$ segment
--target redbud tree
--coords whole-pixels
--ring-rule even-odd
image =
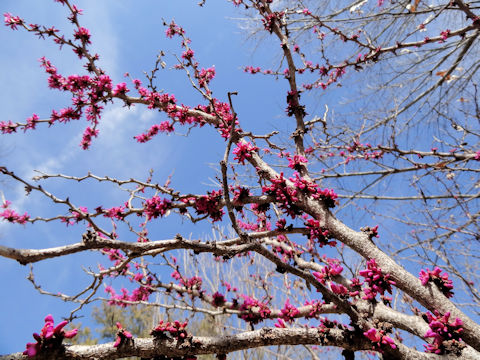
[[[140,108],[146,115],[141,132],[129,134],[130,149],[145,147],[160,158],[164,139],[195,142],[193,156],[214,168],[209,186],[204,185],[203,173],[191,173],[187,181],[176,178],[175,168],[186,164],[167,163],[170,175],[161,179],[153,156],[149,174],[122,177],[91,172],[67,174],[38,170],[34,177],[22,174],[23,164],[0,166],[3,181],[19,185],[27,197],[19,205],[6,196],[3,200],[0,218],[11,227],[32,228],[44,223],[69,229],[75,237],[58,239],[57,246],[15,247],[0,245],[0,255],[25,266],[86,253],[83,273],[90,279],[75,293],[38,283],[32,270],[28,279],[40,293],[71,303],[71,311],[61,321],[46,313],[43,328],[24,323],[35,332],[23,351],[4,358],[114,359],[132,356],[154,359],[195,359],[211,353],[221,360],[247,354],[249,349],[265,348],[264,357],[275,357],[281,348],[287,358],[328,356],[325,349],[337,349],[329,354],[347,359],[364,356],[392,359],[478,359],[480,355],[479,295],[478,284],[480,113],[478,99],[478,40],[480,25],[477,1],[328,1],[226,0],[236,13],[239,29],[268,51],[253,62],[223,73],[203,60],[187,24],[159,17],[157,31],[137,41],[160,38],[161,49],[150,70],[122,69],[126,76],[117,80],[95,44],[95,35],[83,22],[89,11],[68,0],[54,0],[67,16],[70,28],[61,30],[12,13],[4,13],[4,25],[13,31],[22,31],[59,46],[59,54],[71,53],[83,67],[80,73],[67,73],[53,60],[43,56],[39,63],[52,97],[59,92],[69,102],[46,113],[27,114],[24,119],[1,119],[0,130],[4,137],[81,127],[77,143],[86,159],[103,138],[120,129],[103,126],[110,107],[126,112]],[[122,309],[139,304],[157,307],[159,312],[148,338],[138,338],[119,322],[114,342],[97,345],[70,345],[78,331],[66,325],[97,300]],[[189,323],[205,315],[221,328],[204,337],[189,331]],[[242,77],[251,88],[268,83],[263,98],[245,101],[235,82]],[[39,196],[51,206],[45,214],[28,211],[31,196]],[[177,93],[174,84],[162,83],[164,73],[175,72],[187,86]],[[208,12],[219,4],[200,1],[205,21],[213,21]],[[229,89],[218,90],[214,82],[227,78]],[[115,202],[106,199],[108,190],[120,193]],[[213,156],[206,150],[214,146],[222,151]],[[114,154],[104,153],[105,162],[114,161]],[[133,19],[135,26],[142,27],[142,19]],[[282,94],[272,103],[265,99]],[[97,197],[83,195],[98,191]]]

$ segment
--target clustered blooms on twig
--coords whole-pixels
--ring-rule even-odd
[[[68,321],[63,321],[56,326],[54,324],[54,320],[51,314],[45,317],[45,324],[40,333],[33,333],[33,336],[37,342],[35,343],[26,343],[26,349],[22,354],[33,357],[40,353],[48,351],[58,350],[62,350],[62,343],[64,338],[72,338],[77,335],[78,329],[74,329],[66,332],[63,328],[68,324]]]
[[[270,315],[271,311],[266,303],[262,302],[247,295],[240,295],[245,301],[240,305],[239,310],[243,313],[241,313],[240,317],[251,324],[255,324],[259,323],[262,319],[266,319]],[[252,310],[255,309],[255,311]]]
[[[396,349],[396,347],[395,343],[393,339],[386,335],[385,335],[383,330],[378,330],[374,328],[372,328],[367,331],[363,333],[372,343],[374,345],[372,349],[380,350],[381,345],[389,345],[392,349]]]
[[[281,319],[291,323],[299,313],[299,310],[294,306],[290,304],[290,299],[287,298],[284,307],[281,311]]]
[[[115,347],[119,347],[127,344],[133,341],[133,336],[130,332],[123,328],[122,324],[119,322],[117,322],[116,325],[118,329],[117,333],[116,340],[113,346]]]
[[[383,274],[381,269],[378,266],[374,258],[367,262],[367,269],[359,271],[360,276],[365,277],[365,282],[369,284],[369,288],[364,289],[365,295],[362,299],[373,301],[378,293],[382,294],[382,299],[389,301],[390,299],[384,296],[385,291],[392,294],[392,285],[395,285],[395,281],[391,280],[389,274]]]
[[[211,218],[213,222],[221,220],[224,214],[224,210],[220,206],[220,202],[222,198],[223,190],[214,191],[209,192],[205,195],[198,198],[188,199],[184,200],[193,200],[195,209],[197,214],[201,215],[206,214]]]
[[[453,353],[460,354],[465,345],[462,341],[461,334],[463,331],[461,319],[457,318],[451,323],[449,322],[450,312],[445,313],[442,317],[436,310],[433,315],[430,313],[425,314],[430,328],[424,336],[427,338],[433,338],[433,342],[424,346],[427,352],[438,354],[446,354]]]
[[[30,218],[26,211],[23,215],[18,214],[15,210],[9,208],[9,205],[12,203],[6,199],[2,205],[1,205],[0,209],[3,208],[4,210],[0,212],[0,219],[2,219],[8,221],[12,223],[25,224]]]
[[[126,307],[133,303],[141,301],[148,301],[149,297],[153,293],[154,289],[152,285],[153,277],[149,276],[144,280],[144,275],[138,273],[133,277],[132,281],[135,281],[141,285],[137,288],[133,289],[131,293],[125,288],[121,288],[121,294],[117,294],[114,289],[110,286],[105,286],[105,292],[110,295],[110,299],[108,302],[109,305],[114,305],[122,307]]]
[[[243,165],[245,165],[245,161],[252,157],[251,152],[259,150],[258,149],[258,147],[254,146],[249,142],[242,142],[237,145],[237,146],[233,151],[234,156],[235,154],[234,160],[236,160]]]
[[[166,322],[160,320],[159,324],[152,330],[150,334],[157,338],[166,338],[169,336],[178,340],[179,341],[183,341],[187,338],[188,334],[186,330],[188,324],[188,320],[182,323],[178,321]]]
[[[434,270],[428,270],[426,271],[422,269],[420,273],[419,277],[423,286],[426,286],[430,282],[436,285],[439,290],[448,298],[451,298],[454,294],[452,290],[453,288],[453,282],[449,277],[447,273],[441,274],[442,270],[438,267],[435,267]]]
[[[163,217],[171,207],[171,202],[166,199],[162,199],[158,196],[155,196],[146,200],[144,204],[144,213],[147,217],[147,221],[148,220],[154,219],[158,217]]]

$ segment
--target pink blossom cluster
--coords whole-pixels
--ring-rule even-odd
[[[202,196],[198,198],[193,198],[194,202],[194,206],[196,213],[200,215],[205,214],[209,216],[213,221],[220,221],[225,212],[221,208],[220,203],[223,193],[222,190],[215,191],[215,190],[211,192],[207,192],[207,195]]]
[[[159,124],[156,124],[152,125],[148,131],[139,135],[134,136],[134,140],[135,139],[140,143],[144,143],[151,140],[152,138],[160,132],[167,133],[173,132],[174,128],[172,124],[168,121],[164,121]]]
[[[267,304],[246,295],[241,295],[245,301],[240,305],[239,310],[242,312],[240,318],[252,324],[256,324],[262,320],[267,318],[270,315],[271,311],[268,307]]]
[[[305,318],[308,319],[313,318],[318,319],[319,316],[322,312],[322,305],[325,303],[318,300],[314,300],[308,301],[308,300],[303,304],[306,306],[310,306],[311,308],[310,312],[309,313]]]
[[[221,102],[215,99],[214,100],[214,113],[221,118],[220,124],[218,125],[218,129],[221,135],[224,139],[228,139],[230,137],[231,129],[239,124],[238,120],[234,119],[234,117],[231,111],[230,106],[226,103]],[[200,109],[208,113],[212,113],[209,107],[203,107],[199,106]],[[239,127],[234,130],[238,131],[242,131]]]
[[[347,298],[349,295],[349,291],[344,285],[340,284],[336,284],[332,282],[330,284],[330,288],[333,293],[343,298]]]
[[[246,160],[248,160],[252,155],[251,153],[258,150],[258,147],[254,146],[249,142],[240,142],[237,146],[233,151],[234,156],[235,154],[234,160],[239,160],[237,161],[243,165],[244,165]]]
[[[4,21],[5,25],[10,27],[12,30],[16,30],[18,29],[17,26],[22,26],[24,25],[24,21],[18,16],[13,16],[12,14],[8,13],[4,13]]]
[[[302,84],[302,87],[307,90],[310,90],[314,88],[320,88],[320,87],[324,90],[326,90],[328,86],[337,82],[346,72],[344,67],[339,67],[329,72],[329,70],[323,66],[321,67],[316,66],[314,69],[319,69],[319,72],[322,77],[329,75],[327,82],[322,82],[318,80],[313,83]]]
[[[441,39],[439,42],[445,42],[450,35],[451,30],[447,29],[445,30],[440,33]]]
[[[295,249],[296,248],[295,243],[291,242],[286,236],[282,235],[278,235],[276,240],[280,243],[284,243],[288,246],[272,246],[272,251],[276,254],[281,257],[283,262],[287,262],[292,259],[293,259],[295,255],[300,253],[300,251]]]
[[[186,329],[188,324],[188,320],[182,323],[177,320],[170,322],[165,322],[162,320],[160,320],[158,325],[152,330],[150,334],[157,338],[167,338],[169,334],[171,337],[176,339],[179,341],[186,339],[188,335]]]
[[[114,266],[117,267],[122,264],[122,262],[126,259],[125,255],[123,255],[119,249],[104,248],[102,251],[103,254],[108,255],[110,261],[114,262]],[[121,273],[124,274],[128,271],[130,267],[130,263],[128,263],[121,269]],[[110,274],[112,277],[119,274],[117,273],[119,272],[114,272]]]
[[[109,209],[105,210],[101,209],[101,207],[96,209],[98,213],[102,213],[103,211],[103,216],[108,218],[120,220],[123,220],[125,216],[124,212],[127,208],[124,206],[119,206],[117,207],[113,207]]]
[[[124,344],[128,342],[133,340],[133,336],[130,332],[123,328],[123,327],[120,322],[116,322],[116,327],[118,328],[116,340],[113,346],[115,347],[119,347]]]
[[[146,200],[143,205],[143,211],[147,218],[149,220],[164,216],[171,207],[171,201],[166,199],[162,199],[158,196],[154,196],[151,198]]]
[[[295,170],[295,171],[299,171],[303,168],[304,164],[306,164],[309,162],[308,161],[304,156],[300,155],[294,155],[293,157],[289,157],[287,158],[289,162],[288,167]]]
[[[183,36],[185,32],[184,32],[183,28],[179,26],[172,20],[172,21],[169,25],[166,31],[166,36],[170,38],[177,34]]]
[[[275,23],[281,21],[285,14],[284,12],[273,12],[269,14],[266,14],[262,20],[265,29],[271,33],[273,32],[274,27]]]
[[[306,179],[302,177],[296,172],[295,172],[292,177],[288,179],[293,182],[295,187],[296,187],[304,193],[309,195],[316,199],[322,199],[327,207],[331,208],[335,207],[336,201],[338,196],[333,189],[320,189],[317,184]]]
[[[290,323],[291,323],[300,312],[299,311],[296,307],[290,304],[290,301],[288,297],[281,311],[281,319],[282,319]]]
[[[203,282],[202,278],[197,276],[194,276],[190,278],[185,278],[177,271],[179,270],[175,270],[171,275],[171,277],[177,280],[182,285],[189,290],[196,290],[200,291],[202,286],[202,282]]]
[[[233,193],[233,197],[232,202],[234,206],[237,211],[241,211],[243,207],[244,200],[248,197],[250,196],[250,190],[247,188],[240,186],[234,186],[236,187],[231,186],[230,191],[234,192]]]
[[[74,37],[76,40],[80,40],[83,44],[89,44],[92,42],[90,41],[91,35],[89,31],[89,30],[83,27],[79,27],[74,33]]]
[[[261,68],[259,67],[247,66],[244,68],[244,72],[250,73],[251,74],[255,74],[261,72]]]
[[[336,241],[329,240],[329,231],[321,227],[319,221],[314,219],[308,219],[305,225],[310,232],[309,239],[312,244],[316,242],[321,248],[325,245],[334,246],[336,245]]]
[[[365,282],[369,284],[369,288],[364,289],[365,295],[362,299],[373,301],[378,293],[379,293],[383,296],[385,292],[392,294],[392,285],[395,285],[395,281],[391,280],[389,274],[383,274],[381,270],[376,263],[375,259],[372,259],[367,262],[367,269],[359,271],[360,275],[365,278]]]
[[[76,224],[77,223],[85,219],[85,217],[88,213],[88,209],[85,207],[80,206],[79,208],[78,206],[78,211],[72,211],[72,215],[75,220]]]
[[[253,231],[263,231],[261,227],[258,223],[255,223],[245,222],[239,219],[237,219],[237,224],[241,229]],[[257,219],[258,221],[258,216]]]
[[[206,88],[210,82],[214,78],[216,74],[215,67],[211,67],[206,69],[202,68],[195,76],[197,78],[199,86],[202,88]]]
[[[300,94],[300,92],[296,91],[289,91],[287,95],[287,106],[286,111],[288,116],[292,116],[297,115],[302,116],[302,117],[306,115],[305,108],[305,106],[299,104]]]
[[[433,315],[429,313],[426,314],[429,324],[430,329],[423,335],[427,338],[433,338],[433,342],[430,344],[424,345],[426,352],[438,354],[447,354],[453,352],[455,352],[464,345],[460,336],[463,331],[461,319],[457,318],[451,323],[449,322],[450,316],[449,311],[442,316],[435,310]]]
[[[80,144],[81,148],[85,150],[89,148],[91,144],[92,140],[92,138],[97,137],[99,133],[99,130],[90,128],[91,127],[87,127],[84,132],[82,136],[82,140]]]
[[[236,287],[232,287],[231,284],[223,280],[221,282],[222,286],[224,286],[225,287],[227,292],[234,291],[232,292],[237,292],[238,289]]]
[[[116,96],[122,95],[126,95],[127,92],[129,92],[129,90],[127,87],[125,82],[123,82],[118,84],[117,84],[115,88],[112,92],[113,95]]]
[[[135,279],[136,281],[142,283],[139,287],[134,289],[130,295],[129,291],[125,288],[121,288],[121,294],[117,294],[111,286],[106,286],[105,290],[110,296],[108,303],[110,305],[114,305],[122,307],[126,307],[130,305],[128,302],[148,301],[149,297],[154,291],[151,285],[153,279],[150,275],[145,282],[141,282],[143,275],[141,274],[136,274]]]
[[[223,294],[222,294],[217,291],[213,295],[212,293],[213,305],[217,307],[218,307],[223,305],[226,301],[226,300]]]
[[[419,277],[423,286],[426,286],[430,282],[434,283],[437,287],[447,298],[451,298],[454,294],[452,290],[453,288],[453,282],[449,279],[449,275],[447,273],[441,274],[442,270],[438,267],[436,267],[432,270],[426,270],[426,271],[422,269],[420,272]]]
[[[50,314],[45,317],[45,324],[39,333],[33,333],[33,336],[37,343],[26,343],[26,350],[22,353],[29,357],[33,357],[40,353],[62,348],[62,342],[64,338],[72,338],[77,335],[78,329],[74,329],[66,332],[63,328],[68,324],[68,321],[63,321],[56,326],[55,327],[53,318]]]
[[[96,129],[103,107],[98,104],[104,101],[106,96],[110,94],[112,87],[110,78],[106,75],[97,75],[93,77],[88,76],[72,75],[65,77],[59,74],[51,62],[43,57],[40,59],[41,65],[49,75],[48,79],[49,87],[58,90],[71,92],[73,95],[72,101],[73,107],[67,107],[59,111],[53,110],[48,123],[51,125],[57,122],[67,122],[80,119],[84,112],[87,120],[94,126],[86,129],[83,136],[81,146],[85,149],[89,147],[92,137],[96,137],[99,133]],[[23,130],[34,129],[39,121],[38,115],[34,114],[28,119],[26,124],[14,124],[10,122],[0,122],[0,130],[4,133],[9,133],[14,132],[19,125]],[[80,28],[77,34],[86,40],[86,29]]]
[[[312,272],[312,273],[319,282],[325,285],[326,281],[327,280],[331,280],[332,278],[333,277],[341,274],[344,268],[337,263],[332,261],[329,264],[322,268],[320,272]]]
[[[367,331],[363,333],[373,344],[373,349],[376,350],[380,349],[382,345],[387,345],[391,347],[392,349],[396,349],[396,347],[395,343],[393,339],[386,335],[385,335],[383,330],[378,330],[374,328],[372,328]]]
[[[297,193],[297,188],[288,186],[282,172],[278,177],[270,180],[272,184],[269,186],[262,186],[262,192],[268,195],[274,196],[276,201],[279,205],[279,206],[285,213],[293,218],[301,214],[300,208],[295,204],[298,200]]]
[[[0,209],[3,208],[4,210],[0,212],[0,219],[2,219],[8,221],[12,223],[25,224],[30,218],[26,211],[22,216],[15,211],[9,208],[9,205],[12,203],[6,199],[0,208]]]

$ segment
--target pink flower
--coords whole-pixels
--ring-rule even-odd
[[[150,199],[147,199],[143,205],[144,207],[144,213],[147,217],[147,220],[151,220],[153,218],[162,217],[166,215],[168,211],[171,207],[171,202],[166,199],[162,199],[158,196],[155,196]]]
[[[251,152],[256,151],[259,149],[255,146],[254,146],[249,142],[246,143],[242,142],[237,145],[237,146],[233,151],[234,156],[235,154],[234,160],[236,160],[243,165],[245,165],[245,161],[252,157]]]
[[[437,287],[447,298],[451,298],[454,294],[452,290],[453,288],[453,282],[449,278],[448,273],[441,274],[441,269],[435,266],[434,270],[428,270],[426,271],[422,269],[420,272],[419,277],[423,286],[426,286],[430,282],[434,283]]]
[[[24,24],[23,20],[19,17],[17,16],[13,16],[9,13],[4,13],[4,19],[5,25],[10,27],[11,29],[16,30],[18,25],[22,26]]]
[[[288,160],[289,162],[288,167],[297,171],[300,171],[304,164],[308,163],[308,161],[304,156],[300,155],[294,155],[293,158],[289,157]]]
[[[87,127],[84,132],[83,135],[82,140],[80,144],[81,148],[85,150],[89,148],[91,144],[92,138],[98,136],[99,130],[90,128],[91,127]]]
[[[283,319],[288,322],[293,322],[294,318],[299,314],[299,310],[294,306],[290,304],[288,297],[287,299],[284,306],[284,307],[281,311],[282,315],[282,319]]]
[[[54,326],[54,321],[53,316],[49,314],[44,318],[45,324],[39,334],[33,332],[33,337],[38,342],[34,343],[26,343],[26,350],[22,353],[30,357],[34,357],[40,352],[42,348],[49,349],[54,349],[62,346],[62,342],[64,338],[73,338],[77,333],[79,329],[74,329],[66,332],[62,329],[68,324],[68,321],[63,321],[56,326]]]
[[[132,334],[123,328],[120,322],[117,322],[116,325],[118,329],[117,336],[116,340],[114,344],[114,347],[118,347],[133,338]]]
[[[125,95],[130,90],[126,87],[126,83],[124,82],[117,84],[115,88],[112,93],[116,96],[117,95]]]
[[[426,352],[438,354],[448,354],[453,347],[463,348],[462,340],[460,336],[463,331],[461,319],[457,318],[451,324],[449,321],[450,315],[449,311],[442,316],[436,311],[434,311],[434,315],[427,313],[426,315],[429,322],[429,329],[424,336],[428,338],[433,338],[433,343],[426,345],[424,345]]]
[[[331,283],[330,286],[331,289],[333,293],[334,293],[341,296],[348,296],[348,289],[344,286],[340,284]]]
[[[85,44],[89,44],[90,42],[90,35],[91,37],[89,30],[83,27],[81,27],[77,29],[74,34],[74,38],[81,41],[81,42]]]
[[[396,349],[396,346],[394,340],[387,336],[386,336],[382,330],[378,330],[374,328],[372,328],[365,332],[364,331],[364,335],[373,343],[376,348],[380,348],[381,344],[388,345],[393,349]]]
[[[383,274],[381,270],[376,263],[375,259],[372,259],[367,262],[367,270],[362,270],[358,273],[363,277],[365,277],[365,281],[370,287],[365,289],[364,291],[366,295],[364,298],[366,300],[374,300],[378,292],[382,295],[386,292],[392,294],[392,285],[396,285],[394,281],[390,279],[390,274]]]

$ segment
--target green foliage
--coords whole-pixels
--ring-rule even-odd
[[[158,309],[142,305],[137,305],[129,306],[124,308],[116,306],[111,306],[103,302],[100,307],[94,307],[92,314],[94,320],[101,327],[96,329],[96,331],[99,335],[100,339],[114,341],[117,331],[116,323],[120,322],[124,328],[131,332],[134,337],[148,337],[155,324],[155,315]]]

